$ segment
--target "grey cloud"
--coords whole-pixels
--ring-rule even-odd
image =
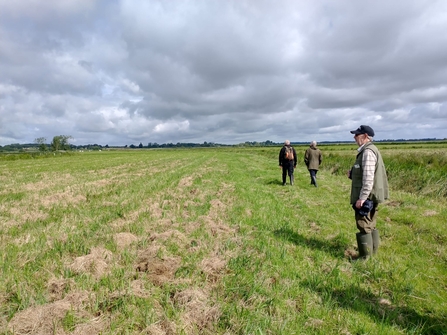
[[[77,143],[107,141],[109,145],[145,142],[217,141],[231,143],[258,140],[339,140],[352,139],[348,131],[368,122],[384,137],[429,136],[445,137],[447,92],[445,82],[447,67],[446,3],[426,0],[385,2],[370,0],[359,2],[344,0],[334,2],[281,0],[274,3],[267,1],[211,1],[103,0],[31,1],[25,2],[0,0],[0,121],[0,145],[31,140],[41,136],[51,138],[56,130],[72,135]],[[407,133],[402,130],[402,123],[415,131]]]

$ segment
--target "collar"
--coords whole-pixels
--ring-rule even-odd
[[[372,144],[372,141],[368,141],[366,142],[357,149],[358,152],[361,152],[365,147],[366,146]]]

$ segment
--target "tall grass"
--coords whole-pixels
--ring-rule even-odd
[[[390,184],[394,189],[416,194],[423,194],[432,197],[447,197],[447,184],[446,180],[447,172],[447,144],[440,143],[434,148],[430,146],[424,147],[413,148],[414,145],[402,145],[376,144],[382,153]],[[352,157],[355,156],[354,146],[346,146],[345,150],[340,150],[334,151],[334,147],[328,147],[328,151],[325,157],[324,169],[329,170],[334,174],[339,175],[344,175],[350,168],[353,162]]]
[[[42,160],[0,161],[0,333],[9,334],[408,334],[447,334],[447,259],[445,223],[447,203],[445,198],[435,199],[425,186],[420,191],[408,192],[397,186],[397,171],[390,170],[392,198],[380,207],[378,224],[383,243],[377,256],[365,262],[351,262],[344,254],[355,249],[355,227],[352,210],[349,205],[349,180],[343,175],[355,158],[354,146],[323,146],[324,167],[318,174],[319,188],[311,187],[308,173],[301,161],[296,171],[295,185],[283,187],[277,161],[279,148],[240,148],[124,151],[85,153]],[[402,159],[395,148],[381,148],[388,168],[393,166],[393,159]],[[431,154],[424,148],[408,149],[407,154]],[[305,149],[297,146],[300,160]]]

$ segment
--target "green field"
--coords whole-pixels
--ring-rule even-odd
[[[379,144],[390,178],[390,199],[380,207],[378,226],[383,243],[377,256],[366,261],[351,262],[347,255],[356,250],[354,213],[349,204],[350,180],[344,175],[355,159],[355,145],[321,145],[324,157],[323,166],[318,175],[319,188],[313,187],[302,160],[306,146],[296,147],[300,161],[295,174],[295,186],[282,186],[278,158],[279,147],[142,150],[87,152],[14,160],[0,156],[0,272],[0,334],[345,334],[447,334],[447,144]]]

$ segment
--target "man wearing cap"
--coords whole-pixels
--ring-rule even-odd
[[[360,232],[356,234],[359,253],[358,257],[364,259],[377,252],[380,242],[379,233],[376,228],[377,212],[378,204],[387,199],[389,194],[387,176],[382,157],[378,149],[372,142],[374,135],[374,130],[370,127],[366,125],[361,125],[358,129],[351,131],[358,146],[358,152],[355,163],[348,174],[352,181],[350,202],[355,210],[355,218],[357,227]]]

